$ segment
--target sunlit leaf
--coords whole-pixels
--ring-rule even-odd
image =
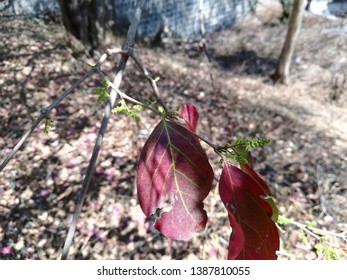
[[[142,150],[139,161],[137,175],[137,188],[139,201],[142,209],[146,216],[153,214],[158,208],[162,208],[162,213],[155,223],[154,227],[167,237],[174,239],[190,239],[195,233],[204,229],[207,221],[207,216],[206,212],[203,208],[203,201],[211,190],[213,178],[213,171],[208,161],[207,157],[198,140],[190,131],[181,126],[170,121],[162,120],[153,131]]]
[[[199,114],[195,106],[191,104],[184,104],[178,113],[181,115],[185,122],[188,129],[194,132],[196,131],[196,129],[199,117]]]
[[[263,259],[277,259],[276,252],[279,248],[279,235],[275,223],[271,220],[272,212],[271,206],[261,197],[265,195],[263,190],[255,180],[249,175],[240,169],[232,165],[225,164],[219,182],[219,190],[220,196],[224,204],[228,211],[229,219],[232,230],[229,243],[228,255],[228,259],[240,259],[244,260]]]

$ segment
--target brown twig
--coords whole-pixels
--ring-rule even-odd
[[[120,91],[119,89],[115,89],[120,96],[124,99],[129,101],[137,105],[139,105],[151,111],[162,118],[164,117],[165,118],[175,123],[188,130],[185,126],[180,123],[169,114],[164,114],[157,110],[149,106],[148,106],[137,100]],[[206,139],[200,135],[194,132],[189,130],[189,132],[207,144],[212,148],[213,148],[215,152],[223,158],[222,154],[220,152],[219,147]],[[114,86],[110,83],[110,87],[114,88]]]
[[[144,66],[143,64],[136,54],[133,49],[130,49],[129,51],[129,55],[134,61],[139,68],[150,84],[151,87],[155,95],[157,100],[167,113],[169,112],[166,106],[162,101],[161,98],[156,82],[152,77],[151,75]]]
[[[120,97],[133,103],[137,105],[139,105],[151,111],[157,115],[163,118],[164,117],[171,121],[172,121],[184,128],[187,129],[185,126],[180,123],[169,114],[164,114],[157,110],[133,98],[116,88],[113,84],[109,82],[108,85],[117,92],[120,96]],[[201,136],[192,131],[189,130],[190,133],[197,137],[204,142],[214,149],[216,153],[222,156],[219,150],[219,147]],[[101,72],[98,73],[104,78],[105,77],[107,76]]]
[[[106,50],[106,54],[110,55],[119,54],[126,55],[127,57],[128,53],[126,50],[119,48],[111,48],[113,49],[108,49]]]
[[[129,101],[137,105],[139,105],[151,111],[160,116],[163,116],[163,114],[157,110],[133,98],[116,88],[115,87],[110,81],[108,84],[111,88],[112,88],[118,93],[121,98]]]
[[[67,90],[60,96],[51,103],[48,107],[41,109],[41,114],[34,122],[24,135],[22,136],[20,140],[15,146],[6,156],[3,160],[0,165],[0,172],[5,168],[8,163],[22,146],[27,139],[35,129],[40,123],[51,111],[54,108],[64,99],[80,85],[85,80],[99,69],[101,63],[105,60],[107,56],[103,55],[95,66],[86,73],[76,82]]]
[[[122,54],[121,58],[116,75],[113,82],[113,87],[111,88],[109,100],[105,108],[104,114],[95,144],[91,158],[89,163],[83,183],[82,188],[82,193],[75,210],[72,222],[71,222],[62,253],[61,259],[66,260],[71,246],[83,204],[87,194],[92,176],[94,171],[97,158],[103,142],[103,138],[108,124],[112,108],[113,108],[118,95],[117,90],[121,83],[128,58],[128,54]],[[127,35],[123,50],[127,50],[133,48],[135,39],[136,33],[137,28],[140,21],[141,14],[141,10],[145,0],[138,0],[135,10],[135,14],[131,22]]]

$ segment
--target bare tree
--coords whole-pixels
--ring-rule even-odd
[[[289,75],[292,57],[293,55],[297,39],[301,28],[304,8],[304,4],[305,0],[294,0],[291,14],[289,20],[288,26],[288,30],[284,44],[281,52],[276,70],[272,77],[275,82],[280,82],[285,84],[289,84]]]

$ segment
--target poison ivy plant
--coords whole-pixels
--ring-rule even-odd
[[[144,145],[139,160],[137,174],[137,187],[139,202],[146,217],[159,212],[160,216],[155,222],[154,227],[169,238],[183,240],[191,238],[196,233],[204,229],[207,222],[207,214],[205,210],[203,201],[211,191],[214,175],[206,154],[200,144],[199,136],[195,132],[198,124],[199,114],[195,106],[188,104],[184,104],[177,114],[184,120],[186,128],[173,118],[166,119],[164,114]],[[270,195],[270,190],[268,186],[252,168],[252,159],[249,149],[255,147],[260,147],[268,143],[269,139],[256,139],[250,140],[238,138],[235,143],[213,148],[222,158],[224,165],[219,181],[219,193],[222,201],[227,211],[232,231],[230,238],[228,252],[228,259],[277,259],[276,252],[279,248],[279,234],[275,223],[278,216],[278,212],[274,202]],[[238,167],[231,163],[232,158],[239,165]]]

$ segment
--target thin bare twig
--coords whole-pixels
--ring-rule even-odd
[[[118,89],[110,82],[107,84],[114,90],[118,93],[121,98],[129,101],[137,105],[139,105],[151,111],[160,116],[163,116],[163,114],[157,110],[131,97]]]
[[[153,112],[157,115],[161,117],[164,117],[169,120],[174,122],[179,125],[185,129],[187,129],[186,127],[173,118],[170,114],[166,114],[166,115],[155,109],[129,96],[115,87],[112,83],[109,82],[109,86],[115,90],[121,97],[122,98],[131,102],[137,105],[139,105]],[[189,130],[189,132],[207,144],[214,149],[215,152],[222,157],[223,157],[219,150],[217,145],[214,144],[198,134],[194,132]],[[106,76],[101,72],[99,72],[102,77]]]
[[[152,77],[151,75],[144,66],[143,64],[136,54],[133,49],[130,49],[129,52],[129,56],[132,58],[139,68],[150,84],[153,91],[155,95],[157,100],[167,113],[169,112],[165,104],[162,102],[159,91],[157,87],[156,82]]]
[[[117,72],[113,82],[113,87],[111,89],[109,100],[105,108],[104,114],[93,151],[86,173],[83,183],[82,188],[82,193],[77,204],[74,214],[73,219],[70,225],[69,230],[67,235],[62,253],[61,259],[66,260],[72,243],[76,228],[79,217],[82,209],[83,204],[87,194],[92,176],[94,171],[97,158],[102,145],[103,140],[109,120],[112,108],[113,108],[118,95],[116,89],[118,89],[121,83],[128,58],[129,55],[123,54],[121,58]],[[137,28],[140,21],[141,14],[141,10],[145,0],[138,0],[136,5],[135,14],[131,22],[127,35],[123,50],[125,50],[133,48],[135,39],[136,33]]]
[[[106,52],[109,56],[110,55],[117,54],[128,55],[128,52],[126,50],[119,48],[113,48],[111,49],[107,49]]]
[[[127,259],[131,260],[130,259],[137,253],[137,251],[148,243],[152,242],[153,240],[157,238],[161,235],[160,232],[157,232],[148,238],[142,241],[137,242],[137,243],[134,249],[128,254]]]
[[[27,139],[35,129],[40,123],[51,111],[54,108],[64,99],[76,88],[85,80],[99,69],[100,65],[106,58],[105,56],[102,56],[102,60],[101,58],[98,63],[91,69],[87,72],[76,82],[67,90],[60,96],[51,103],[48,107],[41,109],[41,114],[34,122],[31,127],[27,131],[21,138],[20,140],[15,146],[6,156],[0,165],[0,172],[5,168],[8,163],[22,146]]]
[[[314,237],[315,239],[320,240],[320,236],[328,235],[333,236],[346,240],[347,236],[346,233],[337,233],[321,229],[308,225],[298,222],[288,218],[284,217],[284,218],[289,220],[290,222],[288,223],[296,226],[304,231],[308,234]]]

